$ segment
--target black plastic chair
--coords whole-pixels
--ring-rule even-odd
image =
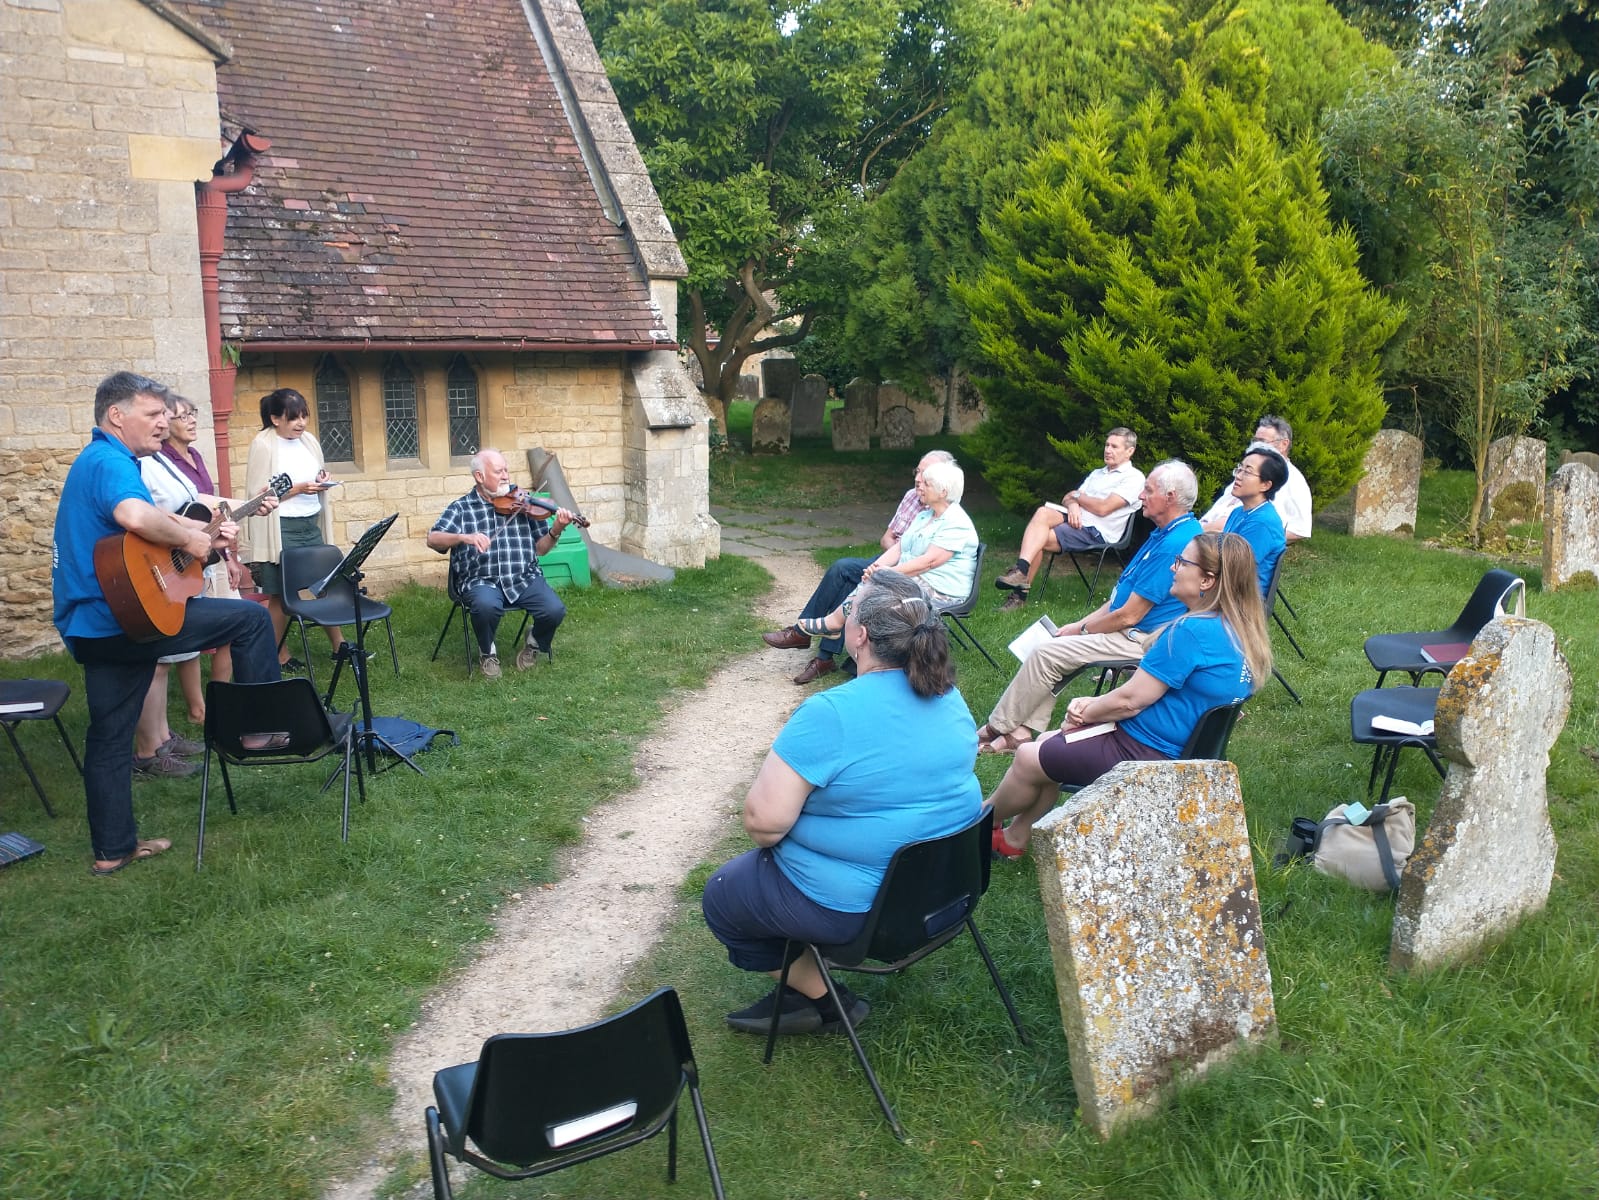
[[[1204,712],[1186,741],[1178,760],[1225,760],[1228,743],[1245,701],[1240,700],[1229,704],[1214,706]],[[1061,784],[1062,794],[1075,794],[1083,785]]]
[[[432,1080],[436,1104],[424,1112],[435,1200],[451,1198],[446,1155],[500,1179],[519,1180],[548,1174],[640,1143],[668,1128],[668,1179],[676,1181],[677,1109],[684,1088],[690,1093],[714,1194],[720,1200],[724,1195],[699,1086],[698,1074],[678,996],[667,986],[619,1014],[583,1027],[557,1033],[496,1035],[484,1042],[479,1060],[438,1071]]]
[[[301,592],[324,579],[343,559],[344,553],[335,545],[285,548],[281,561],[284,611],[297,623],[308,677],[314,682],[314,672],[305,629],[307,623],[326,628],[356,624],[355,586],[345,579],[333,579],[321,597],[301,596]],[[363,629],[380,620],[385,624],[395,675],[400,674],[389,605],[365,596],[364,589],[360,601],[360,619]]]
[[[228,766],[284,765],[315,762],[333,753],[343,753],[343,762],[322,786],[323,793],[341,773],[343,777],[341,840],[348,841],[352,764],[361,803],[365,801],[361,756],[354,753],[356,724],[353,714],[328,712],[309,678],[293,678],[259,683],[207,682],[205,740],[196,858],[196,871],[202,864],[212,754],[218,759],[231,813],[238,814]],[[273,743],[261,749],[247,749],[242,742],[246,737],[272,735]]]
[[[1351,700],[1351,736],[1355,744],[1374,746],[1373,760],[1367,791],[1369,799],[1384,762],[1386,769],[1378,803],[1387,803],[1400,752],[1409,747],[1421,748],[1442,779],[1446,770],[1438,757],[1436,737],[1431,733],[1411,734],[1372,729],[1371,718],[1380,715],[1392,717],[1418,725],[1434,720],[1438,696],[1441,688],[1400,687],[1374,688],[1359,693]]]
[[[1142,515],[1141,504],[1135,503],[1117,542],[1103,544],[1099,547],[1083,550],[1046,551],[1043,575],[1038,585],[1040,597],[1047,585],[1054,561],[1059,557],[1068,557],[1077,571],[1086,589],[1089,603],[1096,597],[1098,583],[1106,558],[1114,553],[1119,564],[1124,565],[1133,544],[1140,519],[1152,530],[1153,524]],[[1085,571],[1081,560],[1092,556],[1094,563],[1092,581]]]
[[[1521,578],[1504,569],[1493,569],[1483,575],[1456,621],[1448,629],[1426,632],[1374,635],[1366,640],[1364,647],[1368,662],[1379,672],[1377,686],[1382,687],[1388,672],[1404,672],[1415,686],[1428,673],[1448,674],[1450,669],[1464,654],[1463,649],[1447,661],[1438,661],[1423,654],[1423,646],[1468,646],[1487,623],[1504,614],[1513,600],[1517,616],[1524,612],[1525,584]]]
[[[1286,557],[1286,551],[1278,557],[1273,569],[1263,601],[1267,616],[1276,623],[1301,659],[1306,661],[1306,655],[1276,610],[1276,603],[1279,598],[1279,582]],[[1272,673],[1277,680],[1288,692],[1296,704],[1302,704],[1301,698],[1297,692],[1288,682],[1274,662]]]
[[[21,706],[27,711],[0,711],[0,721],[24,771],[37,794],[48,816],[54,818],[55,814],[43,787],[15,732],[20,724],[27,721],[52,720],[78,774],[82,777],[83,767],[72,741],[60,719],[59,713],[70,695],[70,687],[66,683],[54,680],[26,679],[0,681],[0,707]]]
[[[983,563],[986,552],[986,543],[979,543],[969,592],[963,599],[935,604],[934,609],[944,620],[957,644],[977,649],[994,669],[999,670],[999,665],[982,645],[966,623],[965,619],[971,616],[978,603],[983,575]]]
[[[945,837],[909,844],[894,854],[860,935],[846,945],[828,946],[790,941],[785,950],[785,966],[776,993],[781,996],[793,961],[807,951],[815,960],[866,1077],[896,1137],[903,1142],[907,1136],[877,1079],[839,997],[832,970],[845,970],[881,976],[900,972],[969,931],[1021,1042],[1029,1043],[1018,1013],[972,916],[989,883],[993,810],[986,805],[972,825]],[[775,1003],[763,1061],[771,1062],[782,1006]],[[884,965],[865,965],[868,958]]]
[[[443,643],[456,616],[460,613],[465,659],[468,679],[479,663],[481,655],[474,636],[467,607],[453,591],[448,591],[452,605],[435,645],[430,661],[436,661],[442,648]],[[522,644],[531,614],[522,608],[518,631],[511,644],[518,646]]]

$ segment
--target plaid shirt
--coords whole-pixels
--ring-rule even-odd
[[[916,516],[926,507],[921,501],[914,487],[906,492],[888,526],[888,532],[897,538],[902,537]]]
[[[520,514],[507,518],[501,516],[474,489],[448,506],[433,527],[433,531],[454,534],[485,533],[493,539],[487,553],[481,553],[469,546],[458,546],[450,551],[449,587],[453,596],[464,597],[469,588],[482,584],[496,584],[509,602],[517,599],[533,579],[541,575],[535,544],[551,532],[549,521]]]

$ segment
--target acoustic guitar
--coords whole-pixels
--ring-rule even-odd
[[[156,544],[130,531],[101,538],[94,549],[94,567],[99,584],[116,620],[131,641],[145,642],[177,633],[183,624],[186,603],[204,590],[204,560],[174,547]],[[264,491],[232,512],[224,502],[215,515],[203,504],[190,504],[182,514],[206,521],[205,533],[211,537],[225,520],[242,520],[255,514],[270,494],[282,499],[294,485],[285,472],[273,477]]]

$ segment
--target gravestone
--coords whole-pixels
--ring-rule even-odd
[[[845,386],[845,409],[867,413],[867,437],[876,435],[877,429],[878,401],[878,388],[876,384],[857,376]]]
[[[1083,1117],[1102,1139],[1124,1120],[1151,1112],[1168,1086],[1184,1073],[1199,1073],[1275,1033],[1276,1022],[1245,815],[1235,766],[1225,761],[1124,762],[1067,800],[1035,826],[1032,837],[1073,1078]]]
[[[952,434],[965,435],[974,432],[987,417],[986,406],[978,387],[965,372],[956,367],[952,373],[949,384],[948,427]]]
[[[1424,444],[1413,435],[1399,429],[1385,429],[1378,433],[1365,457],[1363,474],[1353,490],[1354,508],[1349,531],[1354,536],[1414,532]]]
[[[886,413],[893,407],[905,407],[913,416],[913,436],[935,436],[943,431],[944,419],[944,404],[931,399],[913,395],[894,381],[884,381],[878,389],[879,436],[883,434],[882,422]]]
[[[1561,452],[1559,463],[1560,467],[1572,462],[1577,462],[1587,466],[1599,475],[1599,453],[1584,451],[1573,451],[1568,449]]]
[[[758,400],[760,396],[761,380],[758,375],[750,373],[741,373],[738,378],[736,386],[736,393],[739,398],[747,400]]]
[[[1531,438],[1506,436],[1490,444],[1487,463],[1486,517],[1491,522],[1525,521],[1534,522],[1542,520],[1547,466],[1547,446],[1543,441]]]
[[[829,388],[825,377],[818,374],[807,374],[800,379],[794,390],[793,401],[792,433],[794,437],[821,437],[823,430],[823,425]]]
[[[767,357],[761,364],[763,397],[781,398],[785,403],[792,403],[795,389],[800,377],[799,363],[794,359],[785,357]]]
[[[916,428],[915,416],[910,409],[900,404],[879,410],[879,443],[883,450],[913,449],[915,444]]]
[[[758,402],[753,413],[751,452],[757,455],[781,455],[789,452],[791,429],[791,413],[789,401],[774,397],[766,397]]]
[[[863,409],[846,408],[834,411],[832,418],[832,442],[834,450],[840,452],[856,452],[869,450],[871,437],[870,414]]]
[[[1599,475],[1580,462],[1573,461],[1558,468],[1548,487],[1545,503],[1542,590],[1549,591],[1581,581],[1590,587],[1599,584]]]
[[[1438,751],[1450,764],[1425,836],[1405,867],[1393,924],[1389,965],[1400,970],[1428,968],[1464,958],[1545,904],[1555,864],[1556,846],[1547,811],[1546,776],[1550,751],[1564,726],[1571,699],[1571,673],[1550,626],[1526,618],[1502,617],[1490,622],[1476,638],[1467,657],[1452,669],[1440,692],[1434,721]]]

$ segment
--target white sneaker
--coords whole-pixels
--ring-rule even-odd
[[[525,671],[536,667],[539,662],[539,651],[537,645],[530,642],[525,644],[519,653],[515,661],[516,668],[520,671]]]
[[[489,654],[482,657],[480,663],[480,670],[485,679],[497,679],[501,677],[501,665],[497,655]]]

